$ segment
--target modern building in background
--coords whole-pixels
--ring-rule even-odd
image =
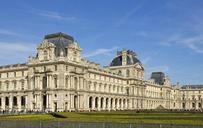
[[[2,66],[0,68],[0,110],[12,112],[21,111],[80,111],[125,110],[156,109],[173,109],[196,110],[202,110],[203,96],[203,86],[198,85],[194,86],[180,86],[178,83],[176,86],[172,86],[168,77],[162,72],[153,72],[151,76],[150,80],[144,80],[144,68],[134,51],[126,50],[119,51],[116,56],[112,61],[108,67],[101,68],[99,64],[89,61],[81,57],[81,52],[82,50],[73,37],[63,33],[56,33],[54,34],[46,35],[37,48],[37,55],[29,58],[27,63]]]

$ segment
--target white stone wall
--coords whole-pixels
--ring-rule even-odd
[[[67,57],[61,56],[57,58],[53,56],[53,50],[54,46],[45,41],[38,47],[39,58],[30,58],[26,65],[5,66],[0,68],[0,110],[3,111],[89,111],[93,110],[95,111],[108,110],[106,111],[115,110],[128,110],[151,109],[158,109],[162,108],[169,109],[185,109],[189,110],[194,109],[202,109],[202,99],[203,91],[200,90],[184,89],[173,87],[167,81],[166,85],[158,85],[150,81],[144,80],[144,71],[142,67],[136,64],[130,66],[126,65],[123,67],[117,67],[99,68],[99,65],[81,58],[80,54],[81,50],[78,46],[71,46]],[[50,54],[48,58],[44,56],[43,51],[47,49],[47,47],[51,48],[48,54]],[[130,70],[130,75],[126,76],[126,70]],[[123,74],[118,74],[119,69]],[[71,45],[77,45],[76,43]]]

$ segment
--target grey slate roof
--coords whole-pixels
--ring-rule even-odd
[[[136,57],[136,54],[133,52],[129,50],[128,49],[127,60],[127,65],[132,65],[138,63],[140,63],[141,65],[140,59],[139,61]],[[110,65],[111,66],[122,66],[122,58],[123,60],[121,53],[122,52],[118,52],[118,56],[112,60],[112,61]]]
[[[61,52],[63,52],[64,56],[67,56],[67,47],[70,43],[74,43],[74,38],[71,36],[60,32],[58,33],[57,33],[45,35],[44,39],[46,39],[50,42],[54,44],[56,46],[55,49],[55,56],[58,57],[59,57]]]
[[[181,89],[185,89],[189,88],[194,89],[203,89],[203,85],[185,85],[181,87]]]
[[[19,63],[21,64],[16,64],[6,65],[0,66],[0,69],[7,68],[13,68],[17,67],[26,66],[28,64],[26,63]]]
[[[152,72],[151,77],[151,79],[154,79],[155,83],[161,85],[165,84],[164,83],[165,75],[163,72]]]

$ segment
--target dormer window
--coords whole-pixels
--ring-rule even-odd
[[[46,51],[44,51],[44,60],[48,60],[48,52]]]

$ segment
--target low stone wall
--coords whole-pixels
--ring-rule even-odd
[[[71,122],[64,121],[58,122],[59,121],[51,122],[33,121],[0,121],[0,128],[203,128],[203,126],[197,126],[179,125],[173,125],[167,124],[169,125],[153,124],[130,124],[112,123],[89,123]]]

